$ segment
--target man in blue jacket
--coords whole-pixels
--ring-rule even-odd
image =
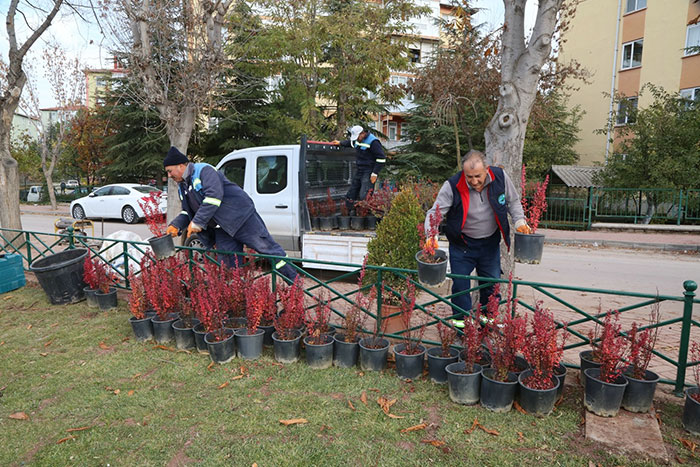
[[[380,140],[360,125],[355,125],[349,129],[349,139],[342,141],[334,141],[333,143],[346,147],[354,147],[356,150],[356,169],[350,187],[346,195],[346,204],[351,212],[354,208],[354,203],[359,200],[363,200],[376,181],[379,173],[386,162],[386,158]]]
[[[242,252],[244,244],[261,254],[280,256],[286,256],[285,252],[269,233],[263,221],[255,209],[252,199],[237,185],[229,180],[211,165],[202,163],[190,163],[186,156],[175,147],[171,147],[164,160],[164,166],[169,178],[178,183],[178,192],[182,205],[182,211],[168,226],[167,233],[177,237],[186,228],[187,238],[196,232],[205,247],[212,248],[215,244],[218,250]],[[286,261],[280,260],[273,265],[280,273],[293,281],[298,274]],[[236,267],[236,255],[223,255],[222,259],[229,267]]]

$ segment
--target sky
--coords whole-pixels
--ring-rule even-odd
[[[97,23],[91,13],[84,14],[89,23],[82,20],[75,14],[68,14],[65,8],[65,13],[60,13],[49,28],[35,45],[34,50],[30,51],[30,60],[36,64],[40,64],[41,49],[52,41],[58,42],[67,52],[70,57],[78,57],[87,68],[112,68],[112,63],[108,40],[103,36]],[[500,26],[503,22],[504,9],[502,0],[474,0],[472,5],[482,10],[477,14],[477,23],[485,23],[491,31]],[[41,108],[55,106],[55,101],[50,90],[43,78],[43,72],[40,66],[35,66],[35,75]],[[536,11],[537,0],[528,0],[526,10],[526,27],[531,28],[533,24]],[[0,38],[0,56],[6,63],[9,44],[6,28],[2,27]],[[18,32],[18,43],[23,42],[28,36],[28,29],[18,20],[17,24]],[[0,14],[5,17],[9,7],[9,0],[0,0]],[[47,1],[38,0],[38,4],[48,5]],[[19,2],[26,5],[24,1]]]

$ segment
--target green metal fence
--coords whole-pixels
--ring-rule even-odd
[[[699,363],[687,361],[692,330],[700,340],[700,324],[692,315],[700,302],[695,293],[698,284],[690,280],[684,282],[679,295],[663,295],[578,287],[513,280],[513,297],[522,311],[532,312],[538,300],[547,300],[555,313],[559,326],[565,328],[571,338],[565,349],[574,349],[590,344],[585,330],[602,321],[605,313],[586,311],[584,304],[565,298],[567,293],[575,292],[577,297],[598,295],[614,301],[633,300],[617,309],[624,318],[657,302],[666,306],[668,318],[653,326],[663,329],[680,325],[679,341],[672,349],[658,348],[654,352],[657,359],[671,366],[674,372],[674,378],[663,378],[662,382],[673,385],[679,395],[685,385],[688,368]],[[371,320],[367,330],[371,332],[373,327],[382,328],[382,321],[398,315],[384,313],[381,299],[387,295],[398,295],[398,291],[389,287],[389,276],[397,276],[412,282],[420,294],[415,307],[425,316],[425,324],[430,330],[438,323],[448,321],[454,312],[467,312],[451,305],[450,299],[456,295],[440,294],[434,289],[424,287],[414,279],[417,271],[368,265],[368,269],[376,279],[372,284],[357,285],[355,281],[361,266],[356,264],[334,263],[298,258],[285,258],[304,278],[305,293],[311,297],[322,291],[329,295],[333,314],[342,319],[347,309],[354,304],[354,295],[374,286],[378,293],[376,308],[363,310]],[[32,261],[67,248],[83,247],[103,258],[112,257],[111,264],[122,279],[121,287],[129,288],[126,272],[147,250],[147,243],[82,236],[13,230],[0,228],[0,251],[22,254],[26,270]],[[196,265],[198,261],[217,261],[218,254],[232,254],[232,252],[218,252],[182,247],[190,264]],[[340,274],[324,281],[314,274],[314,265],[320,270],[330,264],[354,268],[351,272]],[[464,277],[473,280],[474,287],[461,293],[472,293],[492,283],[508,283],[504,280],[467,276],[448,275],[448,277]],[[273,287],[285,279],[272,267],[265,273],[273,276]],[[264,255],[249,255],[258,260],[278,260],[283,258]],[[435,335],[428,333],[423,343],[438,345]],[[386,336],[401,339],[404,330]],[[575,363],[568,366],[579,368]],[[306,268],[300,267],[304,261]]]

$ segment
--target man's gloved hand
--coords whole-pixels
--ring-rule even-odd
[[[372,173],[370,177],[370,183],[374,184],[377,180],[377,174],[373,173]]]
[[[177,237],[179,233],[178,228],[172,225],[168,225],[167,229],[166,230],[166,234],[167,234],[173,237]]]
[[[531,234],[532,232],[531,228],[530,228],[526,222],[524,222],[520,224],[520,225],[516,227],[516,231],[522,234]]]
[[[191,221],[187,228],[187,237],[189,238],[193,233],[197,233],[202,231],[202,227],[201,227],[196,224],[192,222]]]

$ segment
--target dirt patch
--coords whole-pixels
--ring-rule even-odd
[[[429,436],[427,437],[434,438],[436,435],[438,429],[439,429],[442,420],[439,414],[438,406],[431,406],[427,408],[428,417],[427,415],[427,423],[426,432]]]
[[[401,449],[409,451],[413,451],[415,448],[415,444],[411,442],[405,441],[400,441],[396,443],[396,446]]]
[[[190,435],[189,439],[185,442],[181,449],[171,458],[167,465],[169,467],[176,467],[185,466],[192,463],[201,462],[201,460],[188,457],[185,452],[193,442],[197,435],[196,427],[190,427]]]
[[[38,410],[42,410],[56,402],[59,399],[55,397],[53,398],[45,399],[40,402],[38,408]]]

